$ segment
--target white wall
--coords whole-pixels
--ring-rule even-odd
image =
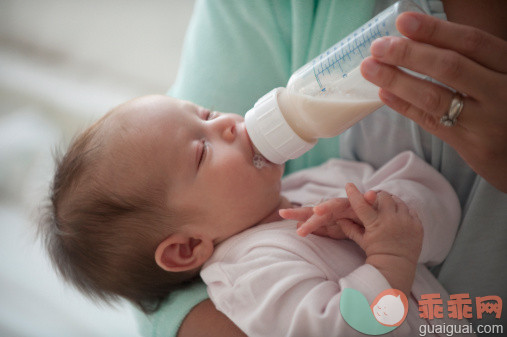
[[[185,30],[189,21],[194,1],[181,0],[153,0],[147,1],[119,0],[0,0],[0,336],[137,336],[136,326],[132,314],[126,305],[116,309],[96,306],[56,278],[43,251],[34,237],[36,210],[47,189],[52,170],[51,148],[56,144],[65,143],[73,133],[125,100],[148,93],[165,93],[175,79]]]

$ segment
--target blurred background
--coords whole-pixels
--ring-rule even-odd
[[[34,234],[38,207],[46,195],[53,168],[52,151],[56,146],[65,146],[72,135],[118,104],[134,97],[150,93],[165,93],[175,79],[185,32],[189,22],[194,2],[187,0],[152,0],[148,1],[118,0],[0,0],[0,337],[21,336],[138,336],[132,309],[124,303],[116,307],[97,306],[58,279]]]

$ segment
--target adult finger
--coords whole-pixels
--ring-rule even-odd
[[[448,111],[454,95],[451,91],[439,85],[412,76],[401,70],[396,67],[383,64],[370,57],[364,60],[361,66],[361,70],[365,79],[397,96],[433,117],[433,119],[424,123],[435,122],[431,125],[427,125],[432,129],[443,126],[439,123],[441,117]],[[463,97],[464,106],[460,116],[461,121],[464,122],[464,118],[478,118],[477,114],[471,113],[467,110],[475,109],[474,99],[467,97]]]
[[[397,19],[396,25],[399,31],[406,36],[411,39],[447,49],[453,50],[471,59],[492,70],[507,73],[507,64],[505,61],[505,55],[507,55],[507,43],[501,39],[483,31],[466,25],[462,25],[438,19],[431,16],[412,12],[401,14]]]
[[[384,63],[396,66],[400,66],[431,77],[459,91],[475,98],[482,99],[491,94],[477,78],[482,78],[489,82],[498,81],[499,74],[454,51],[441,48],[399,37],[384,37],[374,41],[371,46],[371,53],[374,58]]]
[[[348,196],[351,206],[362,223],[366,226],[373,223],[377,217],[377,211],[365,200],[363,195],[357,188],[354,184],[348,183],[346,186],[346,192]]]
[[[428,112],[421,109],[399,97],[388,90],[382,88],[379,92],[379,96],[384,103],[391,108],[406,117],[412,120],[424,129],[438,137],[452,146],[458,146],[462,141],[468,137],[469,130],[465,126],[475,122],[476,116],[473,112],[477,103],[471,100],[467,107],[467,111],[472,113],[461,113],[456,125],[450,129],[439,122],[443,114],[444,113],[438,111]]]

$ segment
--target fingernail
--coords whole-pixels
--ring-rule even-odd
[[[363,75],[365,75],[370,78],[375,77],[378,72],[380,68],[379,63],[374,60],[370,58],[369,59],[365,59],[362,63],[361,68]]]
[[[403,33],[408,34],[412,34],[416,32],[419,29],[421,22],[419,18],[412,14],[407,14],[400,16],[400,17],[398,21],[398,29]]]
[[[297,234],[302,237],[305,237],[307,234],[302,228],[298,228],[297,230]]]
[[[386,38],[380,38],[373,41],[373,42],[370,48],[370,50],[373,56],[379,58],[384,56],[388,48],[390,43],[390,39]]]

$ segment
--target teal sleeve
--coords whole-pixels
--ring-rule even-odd
[[[169,297],[162,303],[160,309],[153,314],[147,315],[137,310],[135,310],[139,333],[144,337],[159,337],[176,336],[180,326],[186,316],[191,309],[199,303],[208,298],[205,284],[199,281],[192,284],[187,287],[178,290],[171,293]]]

